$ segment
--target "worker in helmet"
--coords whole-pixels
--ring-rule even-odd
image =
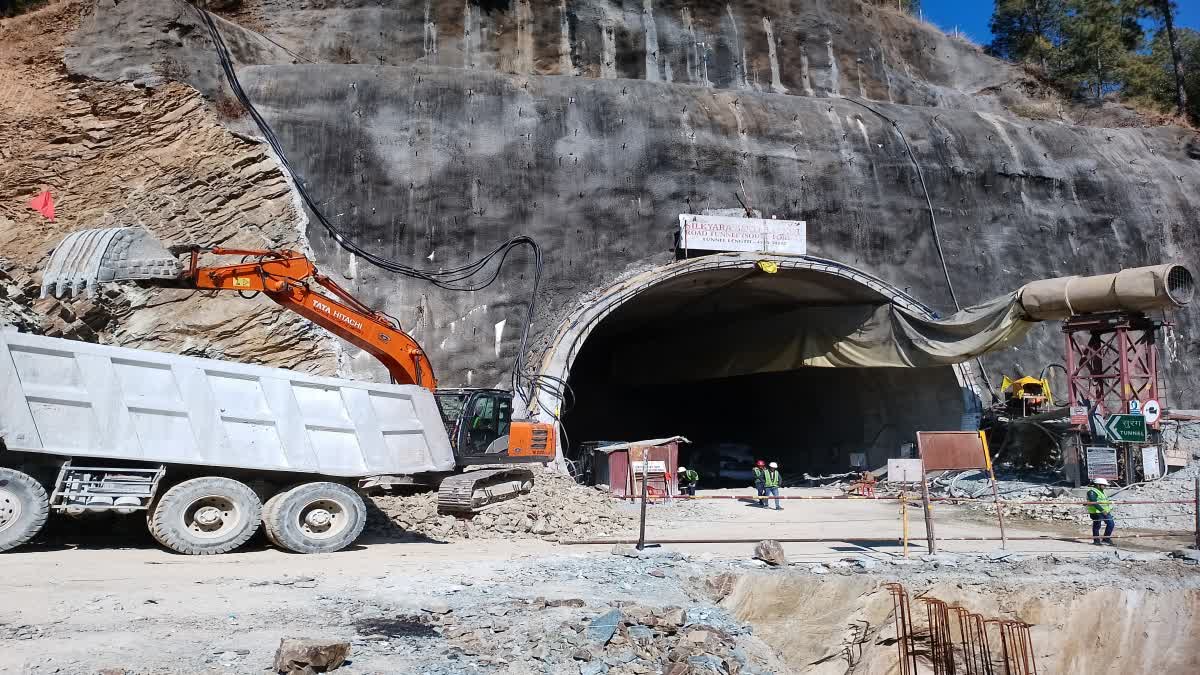
[[[775,510],[782,510],[779,497],[779,490],[781,486],[781,476],[776,462],[770,462],[767,469],[764,474],[764,495],[775,497]],[[764,508],[766,505],[766,498],[762,500]]]
[[[765,493],[765,481],[766,463],[762,460],[758,460],[753,470],[753,476],[754,486],[760,499],[757,501],[757,505],[765,508],[768,504],[764,497]]]
[[[1110,484],[1103,478],[1096,478],[1091,481],[1091,486],[1087,493],[1087,501],[1091,502],[1086,507],[1092,521],[1093,544],[1098,546],[1103,545],[1114,546],[1111,537],[1115,527],[1115,520],[1112,514],[1113,504],[1103,489]],[[1104,537],[1100,538],[1100,529],[1102,523],[1105,527]]]
[[[678,475],[679,493],[682,495],[688,495],[695,496],[699,476],[697,472],[684,466],[679,466],[677,470]]]

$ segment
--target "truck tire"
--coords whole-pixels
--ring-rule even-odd
[[[262,511],[263,532],[270,543],[278,548],[284,548],[276,538],[269,523],[272,517],[271,515],[277,508],[290,489],[295,486],[283,489],[268,499],[264,504]]]
[[[366,506],[360,495],[344,485],[328,482],[313,482],[299,485],[280,495],[280,499],[265,516],[265,526],[270,540],[282,548],[297,553],[314,553],[335,552],[348,546],[358,538],[366,523]]]
[[[0,467],[0,552],[7,551],[27,543],[37,535],[45,524],[49,514],[49,500],[45,489],[37,480],[26,474],[12,469]]]
[[[167,490],[156,502],[149,517],[149,529],[153,537],[166,548],[180,553],[192,555],[209,555],[225,553],[234,550],[251,538],[260,525],[262,516],[262,503],[253,490],[243,483],[225,477],[203,477],[185,481]]]

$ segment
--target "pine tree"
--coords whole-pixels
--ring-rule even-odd
[[[1175,4],[1172,0],[1141,0],[1138,4],[1144,15],[1159,23],[1161,27],[1159,33],[1165,33],[1170,56],[1174,85],[1173,96],[1177,113],[1184,116],[1188,109],[1188,98],[1185,85],[1185,72],[1182,53],[1174,24]]]
[[[1173,47],[1164,29],[1158,31],[1150,42],[1148,50],[1133,59],[1127,71],[1126,84],[1123,93],[1129,98],[1160,109],[1178,111],[1178,84],[1175,67],[1176,59],[1174,53],[1178,52],[1178,61],[1183,77],[1185,106],[1184,114],[1194,121],[1200,122],[1200,32],[1185,28],[1177,31]]]
[[[1058,74],[1081,91],[1098,100],[1119,89],[1123,80],[1123,72],[1129,64],[1134,52],[1142,43],[1143,32],[1138,20],[1137,0],[1068,0],[1066,15],[1063,25],[1063,62]]]
[[[1037,64],[1048,73],[1052,59],[1061,42],[1062,26],[1066,13],[1064,0],[997,0],[990,26],[994,38],[988,49],[994,55],[1013,61],[1023,61]]]

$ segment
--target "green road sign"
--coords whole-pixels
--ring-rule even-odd
[[[1116,414],[1108,417],[1104,428],[1110,441],[1115,442],[1147,442],[1147,430],[1144,415]]]

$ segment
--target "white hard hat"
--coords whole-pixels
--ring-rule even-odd
[[[1104,478],[1095,478],[1093,481],[1094,484],[1101,485],[1109,485],[1109,482]]]
[[[774,469],[778,468],[778,464],[775,462],[770,462],[769,467]]]
[[[686,467],[681,465],[681,466],[678,467],[677,471],[680,472],[684,472],[686,471]]]

